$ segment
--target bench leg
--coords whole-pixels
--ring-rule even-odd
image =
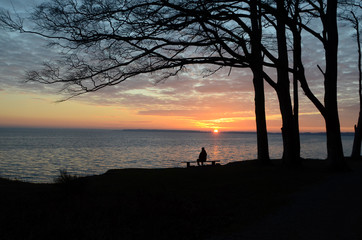
[[[191,167],[190,166],[190,162],[185,163],[187,164],[187,168]]]
[[[215,166],[215,161],[212,161],[212,166]]]

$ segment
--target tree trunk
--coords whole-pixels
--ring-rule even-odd
[[[282,128],[283,148],[283,163],[287,165],[297,165],[299,158],[296,151],[295,146],[296,141],[294,133],[295,133],[294,125],[294,121],[292,111],[291,99],[289,94],[289,84],[284,86],[280,85],[279,84],[277,93],[279,102],[282,119],[282,124],[283,124]],[[278,76],[278,80],[280,79]]]
[[[293,25],[294,29],[291,29],[293,34],[293,45],[294,49],[293,54],[293,67],[294,71],[293,76],[293,99],[294,105],[293,112],[294,120],[295,142],[296,140],[295,146],[296,155],[300,160],[300,143],[299,120],[299,105],[298,86],[299,72],[298,74],[299,68],[299,66],[302,65],[301,56],[302,58],[301,43],[301,35],[299,30],[296,25]],[[299,15],[299,0],[295,0],[295,6],[296,4],[295,10],[294,21],[297,22]]]
[[[267,128],[266,124],[265,107],[264,82],[263,75],[263,62],[261,48],[261,33],[260,16],[258,13],[257,7],[258,1],[250,1],[250,7],[252,28],[251,37],[251,67],[253,74],[253,82],[255,94],[255,114],[256,118],[257,140],[257,149],[258,159],[261,163],[266,164],[270,164],[270,161],[268,145]]]
[[[294,104],[293,111],[293,127],[295,143],[294,142],[296,161],[299,161],[300,159],[300,140],[299,121],[299,104],[298,87],[298,83],[297,76],[294,76],[293,83],[293,99]]]
[[[266,164],[270,163],[268,144],[267,129],[266,125],[265,108],[264,85],[263,78],[260,73],[255,72],[254,75],[253,81],[255,93],[255,114],[256,118],[257,138],[257,151],[258,159],[261,163]]]
[[[326,51],[326,68],[324,85],[325,85],[325,99],[326,116],[325,120],[326,124],[327,140],[327,149],[329,165],[333,169],[338,170],[342,170],[346,168],[346,162],[343,153],[343,149],[341,137],[339,117],[338,115],[337,92],[337,69],[338,58],[337,54],[338,48],[338,39],[337,16],[337,0],[328,0],[327,5],[326,31],[327,37],[325,45]]]
[[[355,124],[355,132],[353,145],[351,157],[353,159],[360,160],[361,158],[361,152],[362,132],[362,115],[361,117],[362,111],[362,57],[360,39],[359,25],[359,21],[357,17],[355,16],[353,12],[352,13],[353,17],[354,17],[357,41],[358,57],[359,78],[359,94],[360,108],[357,126]]]
[[[355,131],[353,145],[352,151],[351,158],[357,160],[361,160],[361,150],[362,132],[362,125],[361,127],[362,121],[361,115],[360,113],[358,120],[357,127],[355,124]]]
[[[295,165],[299,162],[300,156],[298,156],[297,145],[295,126],[290,94],[290,83],[288,69],[288,59],[287,44],[285,32],[285,28],[286,28],[284,19],[286,15],[284,4],[284,0],[277,0],[277,10],[280,15],[277,19],[277,33],[278,55],[277,78],[277,85],[276,90],[279,101],[282,118],[283,156],[283,162],[287,165]]]

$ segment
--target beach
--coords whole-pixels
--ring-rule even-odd
[[[334,238],[338,239],[360,239],[361,233],[358,226],[362,223],[361,201],[357,201],[361,194],[360,186],[362,163],[349,160],[351,171],[339,173],[329,171],[325,161],[304,160],[302,167],[293,169],[283,166],[279,160],[274,160],[271,166],[260,165],[259,161],[243,161],[215,167],[174,168],[162,169],[112,169],[103,174],[66,180],[57,184],[37,184],[1,179],[0,185],[2,196],[0,204],[2,229],[0,239],[38,239],[42,238],[53,239],[242,239],[268,239],[264,236],[287,236],[279,239],[290,239],[291,234],[298,237],[292,239],[313,239],[315,228],[317,239],[333,239],[334,232],[343,233],[343,226],[349,226],[349,235],[357,238]],[[302,219],[298,214],[310,211],[306,215],[319,222],[311,230],[303,225],[296,225],[292,228],[288,227],[294,222],[289,219]],[[354,224],[346,224],[345,219],[349,217],[353,211]],[[328,227],[330,222],[342,227],[338,229]],[[339,196],[340,198],[333,197],[334,203],[329,196]],[[349,181],[356,182],[352,186]],[[340,204],[338,210],[335,204]],[[315,197],[321,201],[314,201]]]

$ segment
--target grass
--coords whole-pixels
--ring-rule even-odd
[[[0,239],[38,239],[42,238],[55,239],[203,239],[213,235],[223,234],[244,228],[289,202],[291,193],[314,184],[334,174],[326,170],[324,161],[304,161],[304,167],[297,169],[284,168],[277,159],[272,166],[262,166],[256,161],[246,161],[215,167],[206,167],[162,169],[135,169],[111,170],[102,175],[74,178],[65,172],[61,172],[58,181],[71,187],[71,191],[56,187],[60,184],[30,184],[1,180],[0,216],[1,226]]]
[[[70,184],[79,177],[75,176],[77,175],[72,175],[67,172],[68,171],[64,169],[60,169],[62,170],[59,170],[59,176],[54,179],[54,183],[59,184]]]

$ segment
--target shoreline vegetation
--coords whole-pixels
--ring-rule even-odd
[[[242,231],[267,216],[278,211],[281,207],[293,203],[292,194],[309,188],[334,176],[342,176],[361,168],[362,162],[348,159],[351,171],[341,173],[329,171],[326,162],[304,159],[302,168],[294,169],[283,166],[281,160],[273,160],[273,165],[268,166],[262,165],[256,160],[242,161],[214,167],[171,168],[163,169],[112,169],[101,175],[78,177],[71,176],[64,172],[56,183],[42,184],[30,183],[0,178],[1,199],[0,206],[1,229],[0,238],[4,239],[206,239],[217,236],[222,236]]]

